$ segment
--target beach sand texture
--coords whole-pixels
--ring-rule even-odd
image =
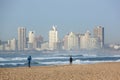
[[[42,66],[27,68],[29,67],[25,67],[9,68],[0,68],[0,80],[120,80],[120,63],[118,62],[116,63],[106,63],[90,64],[73,65],[68,65],[52,66]]]

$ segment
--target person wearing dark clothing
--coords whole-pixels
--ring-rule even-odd
[[[30,68],[31,67],[31,63],[32,57],[30,55],[27,60],[28,60],[28,67]]]
[[[71,65],[73,60],[72,57],[71,55],[69,61],[70,63]]]

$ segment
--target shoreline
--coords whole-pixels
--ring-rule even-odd
[[[99,80],[97,79],[104,80],[119,80],[120,78],[120,62],[108,62],[106,63],[87,64],[81,64],[65,65],[61,65],[45,66],[33,66],[30,68],[26,67],[6,68],[0,68],[0,79],[3,80]]]
[[[50,64],[52,65],[36,65],[38,66],[34,65],[32,65],[32,63],[30,68],[35,67],[39,67],[37,68],[44,67],[52,67],[65,66],[69,66],[73,65],[71,66],[76,65],[81,65],[79,66],[84,65],[91,65],[100,64],[104,64],[108,63],[106,64],[113,63],[120,63],[120,62],[100,62],[96,63],[91,63],[81,64],[83,63],[79,64],[68,64],[70,63],[66,64],[63,64],[57,65],[58,64],[54,65]],[[6,67],[8,66],[4,67],[0,67],[0,69],[3,68],[9,68],[7,69],[12,68],[27,68],[29,66],[27,65],[25,66],[10,66]]]

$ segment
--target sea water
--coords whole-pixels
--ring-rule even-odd
[[[69,59],[70,55],[72,56],[73,60],[73,64],[91,64],[105,62],[120,62],[120,54],[111,54],[103,52],[87,51],[80,51],[74,52],[76,51],[60,52],[57,51],[53,52],[18,52],[20,53],[16,52],[12,53],[9,52],[3,53],[1,51],[0,56],[0,67],[18,67],[27,66],[27,57],[30,56],[32,57],[31,66],[43,66],[58,65],[64,65],[69,64]]]

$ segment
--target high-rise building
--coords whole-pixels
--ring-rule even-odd
[[[96,27],[95,26],[94,33],[94,38],[97,38],[98,40],[98,42],[101,48],[103,48],[104,44],[104,27],[100,26]]]
[[[26,46],[26,28],[22,27],[19,27],[18,30],[18,50],[25,50]]]
[[[91,37],[91,34],[88,30],[85,34],[81,34],[80,37],[80,49],[86,49],[84,50],[88,49],[87,50],[93,49],[97,49],[98,47],[98,41],[97,40],[99,39]]]
[[[68,35],[65,35],[63,39],[63,49],[67,50],[68,48]]]
[[[29,31],[28,43],[28,47],[29,49],[33,49],[34,47],[35,39],[35,35],[33,31]]]
[[[82,34],[80,36],[80,49],[86,49],[86,43],[85,36],[86,35]]]
[[[98,43],[97,38],[90,38],[89,43],[88,47],[89,45],[89,49],[98,49],[99,47],[98,48]]]
[[[36,48],[41,48],[41,45],[43,42],[44,41],[42,36],[40,35],[36,36],[35,38],[36,46],[35,44]]]
[[[79,39],[77,35],[75,33],[71,32],[65,36],[64,39],[64,49],[67,50],[78,50],[79,48]]]
[[[58,36],[58,32],[55,26],[53,26],[51,30],[49,32],[49,49],[52,50],[56,50],[57,48]]]
[[[35,38],[35,35],[33,31],[29,31],[29,43],[33,43]]]
[[[17,46],[16,43],[16,39],[14,37],[10,42],[10,49],[12,50],[16,50]]]
[[[88,30],[86,33],[81,35],[80,38],[80,49],[89,49],[89,43],[91,36],[90,32]]]

